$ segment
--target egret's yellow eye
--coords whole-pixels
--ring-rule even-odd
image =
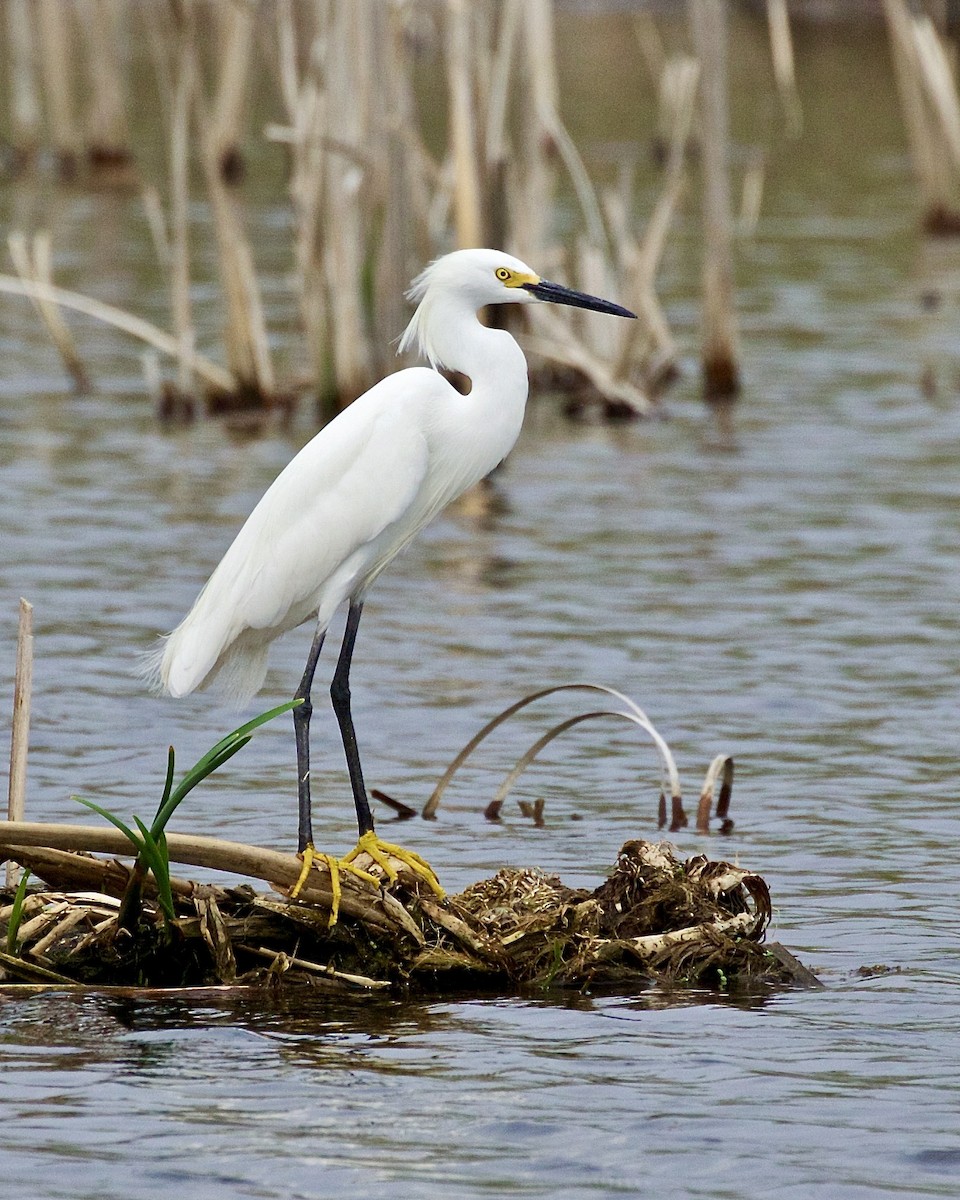
[[[507,267],[501,267],[495,270],[496,277],[501,281],[506,282],[511,279],[512,273]]]

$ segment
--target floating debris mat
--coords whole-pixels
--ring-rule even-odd
[[[44,844],[43,831],[82,830],[87,827],[30,825],[0,822],[0,856],[30,871],[30,885],[0,894],[0,970],[7,984],[165,987],[228,985],[251,987],[306,987],[340,995],[513,992],[545,987],[638,989],[651,984],[742,990],[784,986],[818,986],[818,980],[781,946],[763,944],[772,909],[768,886],[759,874],[699,855],[682,862],[669,844],[633,840],[624,844],[607,879],[594,891],[572,888],[536,869],[506,869],[454,896],[440,899],[398,862],[399,876],[387,889],[344,875],[337,919],[331,924],[332,891],[326,870],[313,870],[296,901],[289,897],[301,864],[291,856],[213,839],[168,835],[171,860],[206,865],[230,861],[236,870],[268,880],[274,890],[265,894],[248,885],[221,887],[172,878],[173,917],[157,902],[150,875],[137,879],[138,902],[133,916],[122,898],[129,893],[132,870],[118,861]],[[96,830],[100,844],[113,833]]]

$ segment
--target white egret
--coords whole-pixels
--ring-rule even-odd
[[[215,679],[240,701],[251,697],[264,682],[269,644],[280,635],[312,619],[316,628],[293,710],[298,765],[299,849],[305,864],[300,887],[313,859],[309,750],[312,682],[328,626],[341,602],[349,602],[344,636],[330,691],[343,742],[359,827],[359,845],[338,865],[347,865],[363,850],[395,878],[388,856],[401,858],[440,891],[434,875],[420,858],[377,839],[363,778],[350,705],[349,672],[365,596],[374,580],[393,558],[445,506],[492,471],[512,449],[521,429],[528,389],[526,360],[510,333],[481,325],[476,312],[487,304],[547,301],[628,317],[635,315],[621,306],[545,281],[515,257],[488,248],[451,252],[425,268],[407,294],[418,306],[400,341],[400,351],[416,347],[431,365],[405,369],[386,377],[335,417],[298,453],[264,494],[180,625],[168,637],[154,663],[163,689],[180,698]],[[469,394],[463,396],[439,373],[441,367],[462,373],[472,382]],[[324,854],[336,890],[336,861]]]

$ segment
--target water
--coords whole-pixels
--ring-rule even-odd
[[[727,841],[681,832],[679,849],[735,859],[768,878],[776,907],[774,934],[819,973],[828,987],[745,1003],[698,993],[386,1002],[344,1009],[289,998],[52,996],[0,999],[0,1195],[130,1200],[176,1189],[193,1198],[579,1196],[799,1197],[956,1196],[960,1185],[956,920],[956,681],[960,673],[957,473],[960,439],[956,335],[960,250],[921,242],[881,42],[861,32],[797,39],[808,125],[802,142],[773,149],[762,224],[743,249],[739,280],[746,389],[728,439],[696,398],[696,222],[683,219],[664,270],[664,301],[688,356],[665,421],[615,428],[568,424],[548,398],[535,404],[487,510],[447,513],[385,575],[365,611],[354,675],[356,716],[370,782],[418,805],[458,747],[494,712],[533,687],[588,679],[622,688],[644,706],[677,751],[689,800],[715,752],[736,756],[735,831]],[[289,432],[251,440],[210,424],[163,433],[143,395],[136,359],[113,333],[83,324],[80,337],[97,390],[74,398],[26,305],[1,305],[0,681],[10,696],[17,596],[35,603],[36,657],[28,816],[48,821],[85,819],[69,795],[89,793],[127,814],[153,811],[169,741],[185,766],[240,718],[215,700],[157,701],[136,680],[137,656],[178,619],[264,487],[312,431],[306,409]],[[627,836],[655,836],[656,761],[632,731],[595,723],[564,736],[522,779],[517,795],[546,797],[547,828],[534,829],[509,802],[503,826],[485,825],[479,813],[515,757],[545,726],[533,709],[458,776],[434,825],[405,824],[401,837],[427,855],[454,890],[508,863],[542,865],[576,884],[595,884]],[[25,186],[0,190],[3,221],[43,212],[68,256],[65,281],[161,317],[164,297],[131,270],[143,237],[132,200],[32,192]],[[271,726],[182,809],[180,827],[289,849],[295,834],[292,735]],[[317,841],[341,851],[351,843],[351,806],[331,719],[317,719]],[[277,647],[262,706],[285,700],[298,678],[310,633],[302,630]],[[735,117],[747,141],[767,117],[742,92]],[[265,211],[258,250],[271,270],[276,215]],[[567,83],[583,103],[583,62],[566,52]],[[548,711],[556,719],[575,710],[570,697]],[[117,244],[102,256],[106,219]]]

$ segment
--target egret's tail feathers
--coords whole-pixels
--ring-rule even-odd
[[[268,666],[269,643],[262,640],[245,639],[242,634],[225,651],[207,677],[208,681],[239,707],[247,703],[263,687]],[[258,631],[245,631],[255,636]]]
[[[154,647],[142,654],[139,659],[137,674],[153,694],[162,694],[165,688],[162,676],[162,664],[168,639],[166,636],[158,639]]]
[[[155,693],[171,695],[178,698],[209,687],[227,697],[238,707],[245,705],[263,685],[268,667],[269,645],[256,637],[255,631],[246,631],[223,650],[217,659],[211,662],[209,656],[195,656],[190,653],[189,639],[177,638],[176,630],[142,656],[139,675]]]
[[[161,690],[177,698],[187,695],[204,685],[213,670],[222,651],[223,639],[216,631],[197,627],[192,613],[165,639],[159,656],[158,671]]]

